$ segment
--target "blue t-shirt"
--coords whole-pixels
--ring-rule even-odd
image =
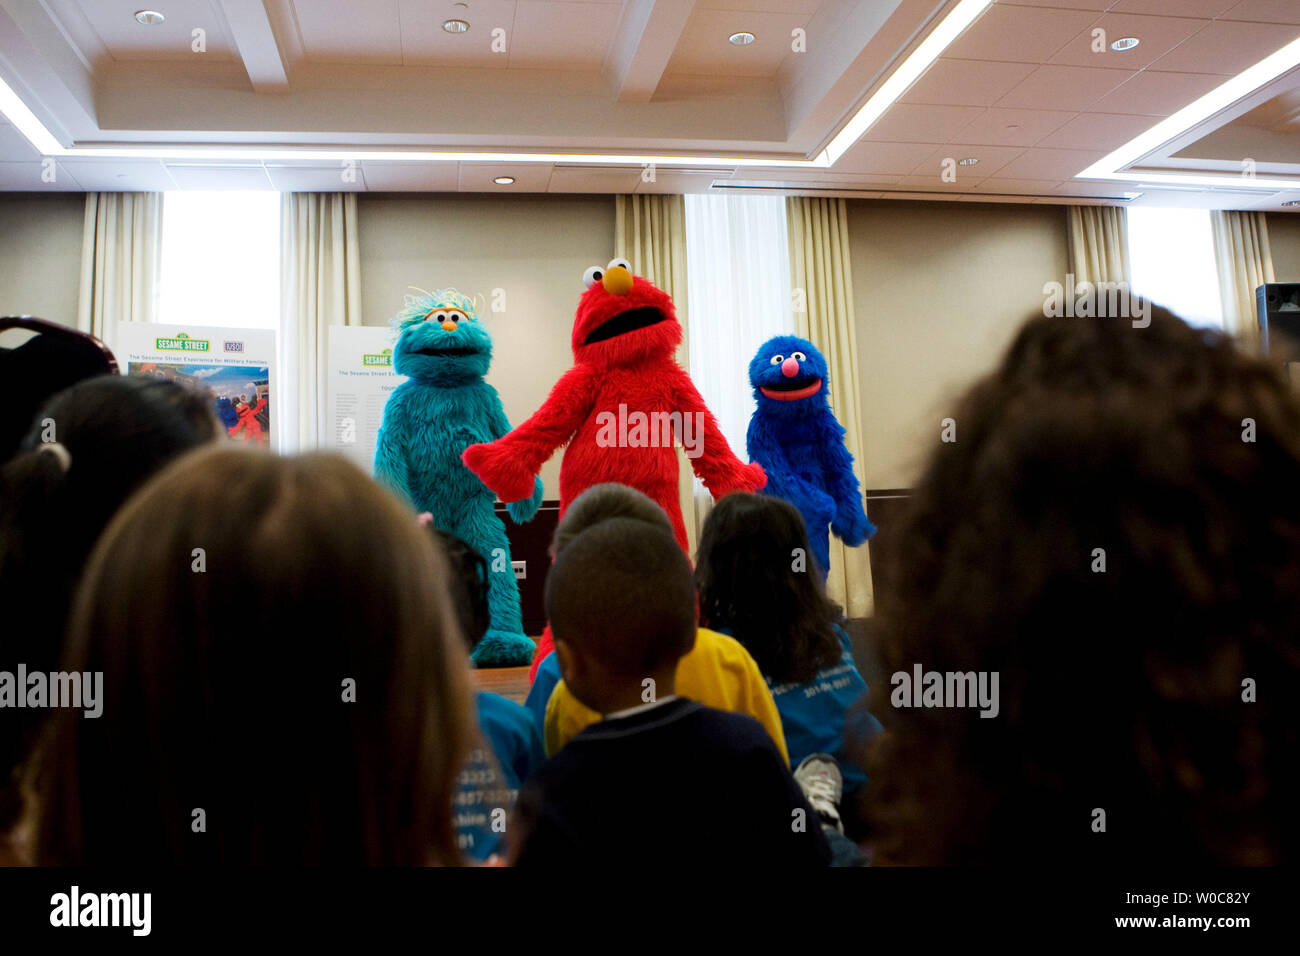
[[[531,712],[538,727],[544,729],[547,704],[554,689],[562,678],[556,653],[552,650],[539,665],[524,706]]]
[[[878,720],[865,710],[851,712],[867,693],[868,687],[855,666],[849,637],[838,624],[833,627],[842,647],[842,656],[836,665],[821,669],[811,680],[803,684],[776,684],[764,674],[781,718],[792,769],[809,754],[830,753],[840,764],[846,794],[865,786],[867,778],[859,763],[845,754],[845,730],[848,720],[853,719],[854,725],[850,740],[856,745],[863,745],[882,729]]]
[[[471,859],[481,862],[502,850],[505,825],[522,786],[546,758],[539,726],[527,709],[498,694],[480,691],[475,699],[481,739],[458,778],[454,807],[458,846]]]

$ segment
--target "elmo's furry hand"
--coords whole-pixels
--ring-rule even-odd
[[[528,469],[520,464],[516,456],[498,442],[473,444],[467,447],[462,455],[463,462],[490,489],[504,502],[514,502],[528,498],[534,493],[535,475]]]

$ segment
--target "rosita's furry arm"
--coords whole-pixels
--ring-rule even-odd
[[[401,409],[393,402],[385,410],[384,419],[377,436],[374,469],[375,478],[407,502],[412,502],[412,494],[408,479],[408,458],[406,421]]]
[[[677,409],[683,415],[683,428],[691,428],[691,442],[702,442],[702,447],[696,446],[700,454],[687,455],[694,471],[715,499],[734,491],[756,492],[765,486],[767,479],[763,468],[759,464],[741,462],[732,452],[715,419],[687,374],[678,367],[673,385]]]
[[[574,365],[556,384],[543,406],[531,417],[503,437],[490,443],[470,445],[461,456],[465,464],[504,501],[513,502],[527,498],[535,492],[535,477],[541,466],[560,446],[567,442],[589,416],[595,401],[597,387],[596,374],[589,365]]]

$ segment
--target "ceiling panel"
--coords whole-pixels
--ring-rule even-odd
[[[492,193],[527,192],[546,192],[553,166],[547,164],[496,164],[460,163],[459,167],[458,188],[461,192],[474,191]],[[507,185],[498,185],[493,182],[495,177],[514,176],[515,183]]]
[[[638,193],[696,194],[708,192],[712,183],[716,180],[726,181],[729,177],[726,173],[715,173],[691,172],[660,168],[656,170],[654,182],[644,182],[639,177],[634,191]]]
[[[1119,0],[1108,8],[1113,13],[1162,15],[1167,13],[1185,17],[1202,18],[1215,18],[1229,9],[1239,0]]]
[[[977,177],[973,174],[969,174],[965,177],[953,182],[946,182],[937,173],[930,175],[910,175],[901,178],[898,184],[899,188],[959,193],[971,188],[979,182],[987,179],[987,172]]]
[[[621,7],[614,3],[565,2],[522,2],[518,4],[509,45],[509,66],[514,68],[552,69],[596,72],[600,70],[611,35],[617,25]],[[478,10],[477,4],[473,9],[477,18]]]
[[[1012,146],[1030,146],[1062,126],[1076,115],[1075,111],[990,108],[957,134],[955,141],[970,144]]]
[[[403,60],[398,0],[368,0],[364,5],[348,0],[292,0],[305,55],[309,60],[363,64],[385,63],[398,64]]]
[[[975,186],[974,190],[979,193],[996,192],[1011,195],[1050,195],[1059,184],[1059,180],[1013,179],[994,179],[990,178]]]
[[[82,188],[73,175],[62,163],[56,163],[54,167],[54,182],[46,182],[44,178],[46,168],[40,160],[30,162],[0,162],[0,190],[41,192],[46,191],[82,191]]]
[[[1300,36],[1300,28],[1258,23],[1215,21],[1154,63],[1151,69],[1168,72],[1207,73],[1234,75],[1246,69]]]
[[[363,177],[368,191],[419,191],[456,192],[459,187],[459,175],[457,163],[367,162],[362,164]]]
[[[1169,73],[1147,70],[1141,72],[1092,105],[1093,112],[1142,114],[1154,116],[1168,116],[1193,102],[1201,96],[1225,82],[1224,77],[1211,74]]]
[[[554,167],[551,174],[547,191],[554,193],[633,193],[641,180],[642,172],[640,168],[620,168],[606,169],[598,168]]]
[[[82,188],[97,191],[164,191],[177,189],[177,185],[161,161],[87,160],[67,160],[65,164]]]
[[[516,23],[516,0],[475,0],[470,8],[455,7],[449,2],[430,2],[426,0],[398,0],[398,15],[400,19],[400,45],[402,61],[407,66],[425,65],[466,66],[490,68],[506,68],[519,38]],[[453,17],[470,22],[470,29],[464,34],[451,34],[442,29],[442,23]],[[497,28],[505,29],[506,51],[493,52],[493,30]]]
[[[1137,114],[1117,114],[1083,113],[1040,141],[1037,146],[1070,149],[1095,149],[1112,150],[1128,142],[1149,129],[1160,120],[1154,117]]]
[[[1300,24],[1300,4],[1293,0],[1244,0],[1232,6],[1225,14],[1225,19],[1287,24]]]
[[[363,168],[353,167],[349,178],[344,177],[345,170],[338,165],[321,167],[267,165],[266,173],[275,189],[287,192],[340,192],[363,191],[367,188]]]
[[[0,118],[0,162],[40,161],[41,153],[14,127]]]
[[[1023,153],[1025,148],[952,143],[936,150],[913,169],[910,175],[917,176],[931,171],[936,175],[943,171],[945,159],[958,161],[964,158],[972,158],[979,161],[975,166],[956,166],[955,173],[958,182],[975,181],[987,178],[992,171],[1002,167]]]
[[[811,17],[822,4],[823,0],[698,0],[697,6],[702,9],[746,12],[750,11],[801,14]]]
[[[861,141],[849,149],[832,168],[832,172],[839,174],[860,172],[882,175],[896,174],[903,175],[909,174],[917,165],[939,148],[941,144],[904,144]]]
[[[697,8],[684,29],[666,69],[665,74],[694,74],[769,77],[774,75],[791,48],[791,30],[806,26],[810,18],[808,14],[777,12],[742,12]],[[755,34],[755,41],[748,46],[740,47],[728,43],[728,37],[741,30]]]
[[[1007,5],[1052,8],[1069,8],[1079,10],[1091,10],[1100,12],[1106,10],[1116,0],[998,0],[1000,4]]]
[[[1135,74],[1127,71],[1064,65],[1047,65],[1039,68],[999,100],[996,106],[1006,108],[1069,110],[1084,110],[1090,106]]]
[[[1209,24],[1209,19],[1194,19],[1170,16],[1147,16],[1116,13],[1112,11],[1100,18],[1079,34],[1051,58],[1051,62],[1071,65],[1133,70],[1144,68]],[[1136,37],[1141,41],[1135,49],[1119,52],[1112,50],[1109,44],[1122,37]],[[1170,13],[1182,11],[1178,5],[1166,3]],[[1104,31],[1103,37],[1095,38],[1093,34],[1098,28]],[[1097,45],[1101,46],[1100,53],[1093,48]]]
[[[926,72],[899,100],[903,103],[990,106],[1033,71],[1034,64],[940,58],[934,62]]]
[[[269,190],[273,188],[265,168],[260,165],[204,165],[168,164],[167,169],[179,189],[214,190]]]
[[[1043,63],[1099,17],[1094,11],[1006,5],[999,3],[991,7],[946,50],[948,56],[958,58]]]
[[[993,178],[1034,179],[1053,179],[1063,180],[1071,178],[1105,155],[1107,151],[1098,150],[1030,149],[992,174]]]
[[[134,13],[142,9],[154,9],[140,0],[77,0],[82,13],[114,60],[185,60],[200,56],[216,59],[230,59],[234,54],[234,46],[225,28],[223,19],[217,14],[209,0],[167,0],[155,7],[167,17],[161,25],[144,25],[135,20]],[[204,52],[198,53],[193,48],[195,29],[203,29]]]
[[[976,106],[952,106],[896,104],[869,130],[863,139],[871,141],[935,143],[947,141],[983,112],[983,108]]]

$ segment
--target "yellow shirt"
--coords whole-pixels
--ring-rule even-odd
[[[789,760],[780,716],[766,682],[749,652],[736,639],[705,628],[699,628],[694,648],[679,660],[676,675],[676,694],[714,708],[753,716],[766,729],[787,764]],[[584,728],[601,720],[603,716],[578,701],[562,680],[555,687],[547,705],[545,719],[545,743],[547,755],[553,755],[570,739]]]

